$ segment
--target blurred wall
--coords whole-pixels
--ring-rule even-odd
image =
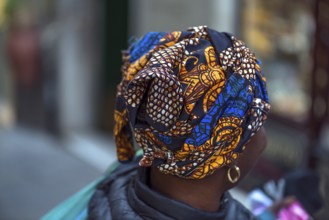
[[[238,29],[237,23],[238,19],[234,16],[227,16],[230,14],[235,14],[238,0],[220,0],[222,1],[211,0],[206,2],[198,0],[182,0],[178,1],[172,0],[163,1],[159,0],[137,0],[139,1],[130,0],[130,7],[129,34],[139,37],[150,31],[164,31],[183,30],[193,26],[206,25],[209,27],[222,31],[236,33]]]
[[[100,77],[102,56],[101,50],[102,6],[99,2],[91,0],[59,0],[57,3],[57,24],[60,28],[60,35],[58,39],[58,44],[57,53],[59,80],[58,78],[59,88],[59,125],[62,132],[81,130],[90,130],[96,126],[96,120],[97,110],[96,108]]]

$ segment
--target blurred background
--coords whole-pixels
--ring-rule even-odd
[[[251,174],[240,186],[242,193],[267,180],[278,178],[290,171],[303,168],[308,168],[319,172],[322,178],[321,189],[329,199],[329,120],[328,115],[329,99],[329,3],[325,0],[279,0],[273,1],[251,0],[179,0],[122,0],[118,1],[70,0],[0,0],[0,219],[37,219],[54,206],[99,176],[115,158],[115,148],[112,135],[114,100],[117,85],[121,77],[121,50],[126,49],[130,42],[149,31],[163,31],[184,30],[191,26],[206,25],[214,29],[233,33],[240,39],[244,40],[262,61],[263,70],[267,78],[272,110],[266,126],[269,139],[267,149]],[[316,219],[325,219],[329,216],[328,207],[319,213]]]

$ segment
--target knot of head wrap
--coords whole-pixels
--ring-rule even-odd
[[[160,32],[150,32],[132,45],[123,55],[123,78],[118,87],[115,114],[115,138],[118,157],[121,162],[129,161],[133,158],[135,151],[133,140],[143,149],[143,157],[140,162],[140,166],[154,166],[164,173],[190,179],[201,179],[223,166],[228,165],[234,161],[243,150],[245,145],[258,130],[266,119],[270,108],[266,87],[266,79],[262,74],[258,61],[255,56],[243,42],[226,33],[220,33],[204,26],[190,28],[186,31],[179,31],[166,33]]]

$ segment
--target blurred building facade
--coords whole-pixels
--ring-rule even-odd
[[[22,1],[9,0],[2,6],[8,18],[1,28],[2,60],[7,65],[0,65],[3,67],[1,75],[4,79],[1,87],[3,100],[16,113],[12,120],[29,126],[64,133],[74,130],[91,130],[97,127],[97,103],[101,81],[103,58],[104,11],[102,5],[93,1],[86,0],[80,1],[71,0],[67,1],[38,1],[34,0]],[[24,85],[25,90],[18,89],[20,82],[29,80],[30,85]],[[35,117],[39,121],[27,121],[29,117]],[[20,112],[27,112],[27,116],[20,117]],[[28,92],[33,93],[30,97],[26,96]],[[31,27],[27,32],[27,26]]]

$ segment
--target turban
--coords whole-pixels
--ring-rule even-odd
[[[165,174],[169,174],[188,179],[201,179],[212,173],[223,166],[227,166],[234,162],[243,151],[250,138],[256,133],[266,119],[270,108],[266,87],[266,79],[262,74],[259,62],[244,42],[227,33],[221,33],[204,26],[190,28],[185,31],[163,32],[150,32],[132,44],[129,49],[123,52],[122,80],[117,89],[114,132],[118,158],[120,162],[130,161],[134,157],[135,151],[134,142],[143,149],[143,156],[139,163],[143,167],[155,167]]]

